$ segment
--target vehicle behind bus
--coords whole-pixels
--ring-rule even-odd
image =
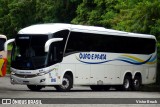
[[[6,41],[6,36],[4,35],[0,35],[0,77],[2,77],[6,75],[7,63],[7,53],[4,49],[4,45]]]

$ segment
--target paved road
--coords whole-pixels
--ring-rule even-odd
[[[81,86],[76,86],[70,91],[72,92],[58,92],[52,87],[47,87],[43,89],[39,92],[33,92],[29,90],[26,86],[22,85],[11,85],[10,82],[9,76],[1,78],[0,79],[0,98],[160,98],[160,92],[140,92],[142,91],[136,92],[126,92],[113,90],[100,92],[94,92],[88,87]],[[117,107],[121,106],[120,107],[126,106],[126,107],[130,106],[134,107],[135,105],[120,104],[122,105],[117,104],[115,105],[111,104],[111,105],[106,105],[109,106],[113,107],[113,106]],[[60,104],[56,104],[56,106],[64,107],[65,106],[69,107],[74,107],[76,104],[66,105]],[[149,107],[152,105],[145,105],[147,104],[141,105],[143,104],[139,105],[137,103],[136,106],[143,107]],[[100,105],[96,104],[92,105],[93,104],[85,105],[85,106],[98,106],[97,107]],[[77,106],[81,107],[84,106],[83,104],[78,104],[80,105],[76,105],[76,107]],[[160,105],[156,104],[155,104],[151,106],[154,106],[159,107]],[[103,107],[107,106],[104,104],[104,105],[101,104],[100,106],[102,107],[105,106]],[[44,106],[48,107],[51,105],[46,105]],[[3,105],[3,106],[8,107],[7,105]],[[40,106],[38,105],[37,105],[38,107]]]

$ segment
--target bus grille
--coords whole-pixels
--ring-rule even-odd
[[[38,76],[34,74],[35,75],[27,75],[19,74],[15,74],[15,76],[22,78],[33,78]]]

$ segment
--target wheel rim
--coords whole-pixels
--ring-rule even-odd
[[[140,84],[138,80],[136,80],[138,79],[134,80],[134,85],[135,87],[139,87]]]
[[[69,80],[67,78],[63,78],[62,83],[62,85],[60,87],[64,89],[67,89],[69,86]]]
[[[125,79],[124,84],[124,88],[127,89],[129,88],[130,84],[129,80],[127,79]]]

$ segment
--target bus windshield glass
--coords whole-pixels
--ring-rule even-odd
[[[45,44],[48,39],[48,35],[26,35],[22,34],[24,35],[17,35],[14,47],[13,48],[11,58],[12,61],[11,66],[18,69],[34,69],[41,68],[46,66],[47,55],[48,54],[44,52],[44,48]]]
[[[50,66],[54,64],[62,61],[63,57],[64,48],[66,43],[67,38],[69,31],[67,30],[61,30],[63,31],[59,31],[52,34],[47,35],[39,34],[20,34],[16,35],[14,47],[13,46],[11,57],[11,67],[16,68],[14,69],[18,69],[29,70],[38,69]],[[45,44],[50,38],[63,38],[63,41],[52,43],[51,44],[49,50],[49,52],[45,52],[44,50]]]

